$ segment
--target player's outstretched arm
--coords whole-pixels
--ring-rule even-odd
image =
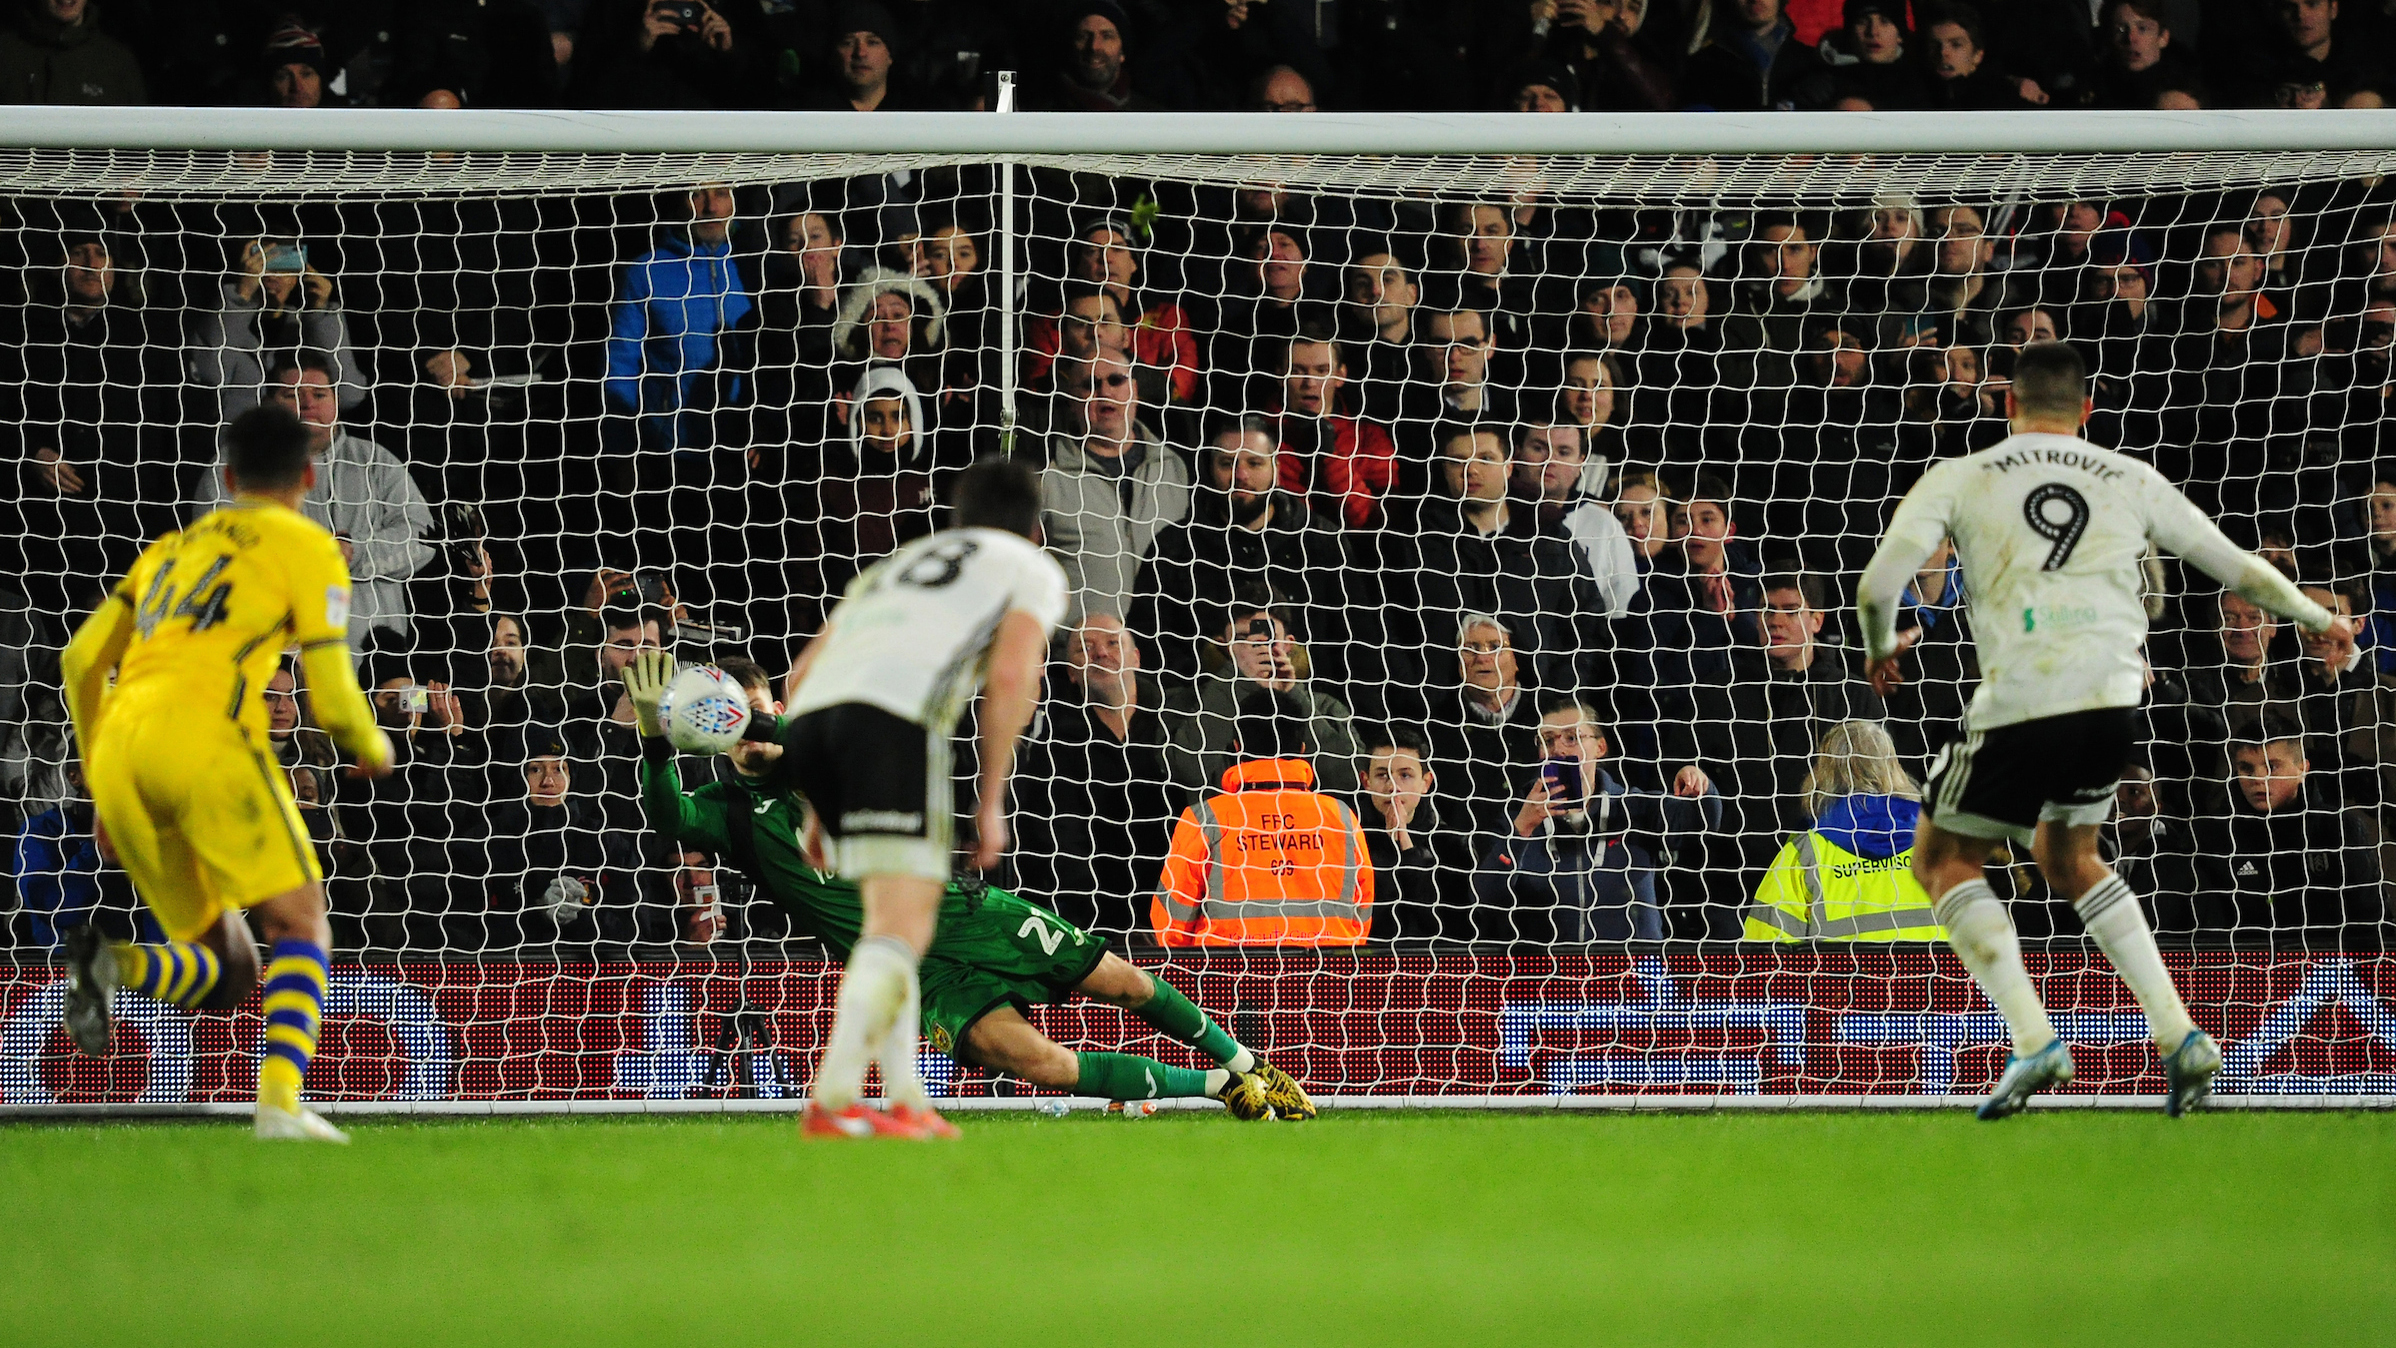
[[[671,653],[654,648],[641,650],[623,673],[623,682],[642,742],[642,760],[639,770],[644,815],[651,829],[664,837],[709,851],[722,852],[727,844],[723,801],[704,799],[682,790],[674,749],[664,735],[660,711],[663,695],[677,672],[677,662]]]
[[[374,718],[371,706],[359,684],[346,639],[332,636],[303,645],[301,656],[309,705],[314,717],[336,744],[357,758],[360,772],[371,779],[389,774],[395,762],[395,750]]]
[[[64,693],[77,742],[87,752],[98,729],[98,721],[109,678],[131,640],[134,625],[131,601],[116,591],[82,623],[60,658]]]
[[[2161,499],[2151,508],[2150,538],[2244,598],[2317,634],[2346,623],[2312,600],[2274,566],[2232,542],[2174,487],[2159,483]]]
[[[980,718],[982,730],[981,769],[976,817],[975,864],[985,870],[995,866],[1006,850],[1005,793],[1019,739],[1035,711],[1047,643],[1047,625],[1038,617],[1021,609],[1009,611],[1001,620],[992,642]]]
[[[1875,691],[1885,697],[1901,680],[1896,660],[1914,639],[1899,636],[1895,625],[1903,592],[1927,559],[1951,533],[1956,508],[1953,463],[1935,467],[1913,486],[1893,513],[1880,546],[1858,581],[1857,601],[1859,626],[1867,657],[1866,675]]]
[[[1858,580],[1858,622],[1867,652],[1866,677],[1875,691],[1884,697],[1903,680],[1897,660],[1918,638],[1918,632],[1898,633],[1895,624],[1902,593],[1938,544],[1921,547],[1916,539],[1901,537],[1892,530]]]

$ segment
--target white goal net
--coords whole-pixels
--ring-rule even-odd
[[[1386,1099],[1944,1096],[1986,1089],[2005,1037],[1903,873],[1923,778],[1977,682],[1968,594],[1943,550],[1904,595],[1908,680],[1886,700],[1864,683],[1851,587],[1896,502],[1927,465],[1997,441],[2011,359],[2029,341],[2068,341],[2095,375],[2090,439],[2141,457],[2363,631],[2354,647],[2324,647],[2165,557],[2150,566],[2147,735],[2103,843],[2148,910],[2196,1016],[2228,1049],[2224,1094],[2340,1100],[2396,1094],[2396,962],[2390,959],[2396,700],[2396,151],[2307,141],[2302,121],[2185,121],[2164,150],[2134,117],[2118,150],[2010,151],[1989,120],[1874,119],[1880,151],[1802,152],[1766,118],[1641,119],[1625,153],[1522,152],[1524,119],[1453,119],[1409,151],[1404,119],[1354,118],[1356,151],[1214,153],[1156,119],[1157,153],[1132,131],[994,156],[968,117],[919,117],[920,150],[777,152],[859,119],[743,118],[739,136],[665,153],[671,119],[551,117],[568,139],[641,133],[648,150],[538,149],[533,118],[476,117],[448,150],[419,150],[427,121],[359,118],[354,146],[273,116],[207,132],[215,148],[0,147],[0,429],[13,467],[0,522],[0,790],[16,840],[0,988],[0,1086],[8,1103],[243,1100],[259,1018],[127,1005],[116,1057],[78,1059],[56,1029],[60,933],[87,920],[123,938],[150,929],[122,874],[101,863],[57,685],[59,649],[147,541],[213,503],[219,428],[262,398],[292,403],[323,444],[315,514],[342,538],[357,579],[352,645],[403,769],[379,784],[346,775],[289,668],[268,691],[274,742],[327,875],[338,953],[316,1096],[362,1101],[682,1100],[793,1096],[827,1028],[835,963],[726,858],[678,849],[646,826],[621,668],[644,643],[782,672],[859,570],[942,522],[954,477],[979,455],[1009,453],[1042,467],[1046,540],[1075,587],[1014,787],[1015,851],[991,876],[1157,970],[1323,1095]],[[1995,872],[2092,1097],[2160,1089],[2137,1006],[2021,854]],[[1271,833],[1306,791],[1362,845],[1342,874],[1240,907],[1193,869],[1241,818]],[[1035,1008],[1057,1037],[1183,1053],[1105,1007]],[[964,1098],[1029,1091],[944,1059],[944,1088]],[[1278,725],[1281,755],[1240,752]]]

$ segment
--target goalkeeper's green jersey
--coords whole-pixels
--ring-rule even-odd
[[[844,960],[858,939],[862,924],[862,900],[858,885],[809,865],[803,845],[809,806],[774,774],[755,780],[735,774],[684,793],[673,754],[662,739],[645,741],[641,777],[646,815],[652,829],[696,849],[713,853],[766,890],[766,895]],[[940,923],[946,927],[978,905],[982,894],[951,884],[944,895]]]
[[[923,1030],[940,1053],[956,1052],[981,1017],[1002,1006],[1028,1007],[1061,999],[1090,975],[1105,955],[1104,942],[1037,905],[997,888],[952,884],[945,890],[936,934],[920,968]],[[735,775],[685,794],[670,750],[660,738],[645,743],[642,776],[645,809],[652,827],[692,848],[710,851],[763,887],[768,897],[844,961],[858,939],[863,920],[860,887],[808,865],[802,848],[809,806],[774,775],[754,780]]]

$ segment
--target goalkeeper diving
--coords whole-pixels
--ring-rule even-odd
[[[1105,949],[1101,941],[1045,909],[996,886],[950,883],[943,894],[937,934],[922,961],[921,1031],[939,1051],[1041,1087],[1114,1100],[1214,1097],[1242,1120],[1312,1118],[1316,1108],[1297,1081],[1238,1043],[1175,988]],[[623,677],[643,742],[642,797],[651,828],[741,871],[839,959],[858,941],[864,909],[858,885],[820,870],[810,859],[808,803],[785,779],[785,746],[777,740],[743,739],[727,750],[732,778],[684,792],[658,708],[676,668],[672,654],[650,648],[638,655]],[[1132,1054],[1069,1050],[1048,1038],[1025,1018],[1024,1009],[1077,993],[1122,1009],[1217,1062],[1215,1069],[1187,1069]],[[719,666],[745,690],[758,725],[775,725],[781,710],[762,667],[736,657]]]

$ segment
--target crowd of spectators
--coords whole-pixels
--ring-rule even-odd
[[[0,416],[15,479],[0,537],[0,780],[19,819],[12,940],[46,946],[77,913],[138,920],[96,849],[55,697],[55,650],[146,539],[216,502],[215,428],[261,398],[284,402],[316,433],[321,475],[306,508],[337,535],[356,580],[350,636],[401,770],[373,784],[347,774],[308,720],[293,666],[268,685],[275,745],[327,867],[341,946],[452,952],[593,949],[785,934],[770,908],[695,902],[720,876],[643,829],[623,669],[644,646],[785,664],[865,566],[941,524],[952,477],[981,453],[1040,462],[1046,534],[1074,596],[1020,771],[1012,883],[1119,941],[1147,941],[1179,817],[1247,780],[1290,791],[1373,871],[1368,913],[1338,930],[1379,940],[1569,942],[1740,937],[1765,869],[1820,817],[1824,734],[1843,723],[1885,727],[1888,798],[1958,730],[1977,671],[1961,567],[1942,548],[1905,595],[1906,681],[1885,701],[1861,681],[1846,585],[1924,466],[2001,439],[2007,372],[2030,341],[2069,341],[2095,371],[2091,438],[2147,459],[2363,629],[2334,649],[2156,562],[2150,746],[2106,845],[2168,933],[2350,946],[2384,939],[2396,800],[2396,469],[2396,195],[2384,180],[2082,199],[1869,200],[1840,210],[1667,209],[1520,194],[1497,202],[1029,174],[1016,309],[998,307],[989,170],[947,167],[832,181],[473,199],[13,200],[0,204],[8,295]],[[942,0],[492,0],[330,7],[28,0],[0,48],[7,97],[89,102],[856,108],[978,107],[997,69],[1022,69],[1029,103],[1060,108],[1859,108],[2377,105],[2393,34],[2386,5],[2320,0],[2115,0],[2100,7],[1648,0],[988,5]],[[2025,929],[2070,931],[2074,918],[2024,887]]]
[[[992,106],[998,72],[1019,71],[1024,106],[1059,111],[1252,110],[1511,110],[1528,112],[1807,109],[1878,110],[2385,106],[2396,74],[2396,16],[2376,0],[2101,0],[2097,3],[1949,3],[1938,0],[1320,0],[1301,5],[1250,0],[285,0],[16,0],[0,46],[0,101],[49,103],[480,108],[978,110]]]

